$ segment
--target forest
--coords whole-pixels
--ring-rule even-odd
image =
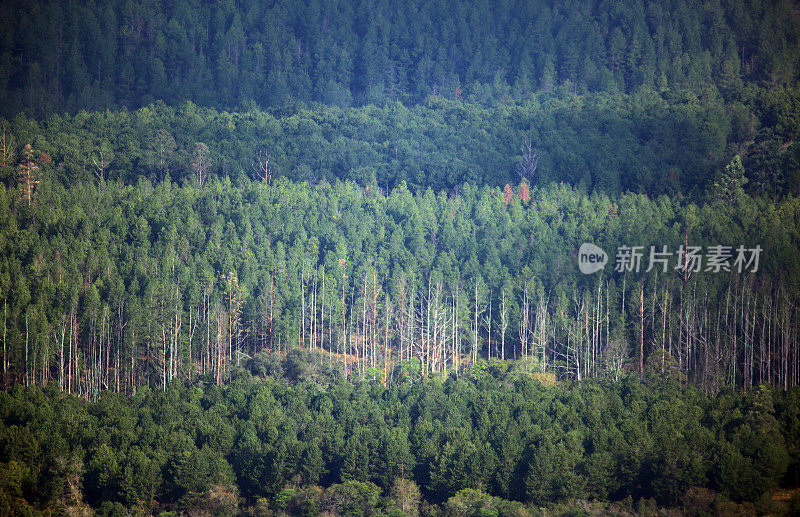
[[[663,375],[657,362],[642,376],[556,384],[531,377],[524,364],[495,360],[467,369],[458,377],[399,380],[389,387],[375,381],[343,382],[338,369],[320,354],[296,348],[286,355],[264,352],[235,371],[235,379],[218,387],[212,379],[192,385],[173,383],[165,390],[142,387],[132,396],[106,391],[91,404],[66,394],[53,383],[42,389],[18,385],[0,395],[0,450],[5,458],[0,483],[0,507],[5,514],[31,514],[39,507],[74,513],[97,511],[97,515],[254,515],[530,516],[587,514],[656,515],[667,507],[692,515],[790,515],[800,509],[800,497],[784,501],[769,497],[767,492],[800,475],[800,389],[783,391],[763,385],[739,394],[727,388],[710,398],[694,388],[682,388],[678,373]]]
[[[0,379],[0,513],[126,515],[568,515],[592,513],[789,514],[800,510],[800,10],[795,2],[712,1],[482,2],[99,1],[87,4],[36,0],[0,4],[0,291],[2,318]]]
[[[30,205],[19,188],[0,190],[5,215],[2,226],[3,372],[5,382],[43,385],[51,380],[67,391],[93,398],[104,389],[133,393],[139,385],[167,387],[168,382],[211,373],[219,384],[229,376],[231,367],[264,350],[285,351],[292,347],[323,351],[343,364],[345,377],[371,375],[389,381],[396,363],[416,358],[424,375],[450,372],[483,359],[525,359],[530,370],[577,379],[598,376],[619,377],[657,355],[664,369],[673,367],[698,387],[712,393],[724,386],[747,388],[766,382],[788,389],[800,380],[798,300],[800,273],[800,200],[790,196],[777,202],[733,191],[698,204],[629,193],[616,197],[583,193],[569,186],[488,188],[464,184],[455,195],[430,190],[414,195],[402,184],[384,196],[376,185],[363,187],[351,182],[297,184],[282,178],[235,187],[228,178],[178,185],[167,179],[155,185],[142,178],[134,185],[80,183],[67,189],[42,175]],[[581,275],[577,263],[577,249],[588,240],[607,250],[636,246],[672,250],[672,262],[654,267]],[[729,257],[716,267],[710,262],[679,268],[680,246],[708,248],[720,243],[728,247]],[[762,247],[757,265],[737,263],[734,246]],[[733,177],[743,165],[734,159],[725,171]]]
[[[683,0],[514,1],[470,2],[451,0],[392,2],[383,0],[289,1],[224,0],[219,2],[138,0],[102,0],[90,3],[49,0],[10,0],[0,7],[0,115],[5,116],[24,110],[36,117],[81,110],[134,109],[162,100],[170,104],[187,100],[203,106],[229,109],[251,100],[264,107],[295,107],[315,103],[345,107],[399,101],[408,106],[438,95],[472,102],[513,101],[560,86],[575,94],[644,91],[666,89],[717,90],[734,99],[754,84],[770,88],[797,84],[799,29],[796,1],[712,0],[701,5]]]

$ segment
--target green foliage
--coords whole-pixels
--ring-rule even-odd
[[[132,397],[107,397],[88,403],[55,390],[21,387],[0,395],[0,504],[4,509],[82,507],[84,498],[104,515],[121,511],[188,512],[213,509],[214,514],[234,515],[239,508],[310,516],[325,511],[346,515],[417,515],[428,511],[423,500],[440,501],[446,515],[532,515],[537,507],[583,500],[655,499],[658,504],[722,510],[726,499],[767,505],[763,496],[781,485],[790,461],[797,462],[790,429],[781,424],[794,418],[797,389],[784,393],[761,387],[742,394],[728,392],[709,398],[695,390],[668,383],[627,378],[617,383],[582,383],[571,387],[509,386],[480,379],[451,379],[443,384],[433,381],[390,387],[336,383],[317,387],[267,378],[200,390],[173,386],[164,393]],[[230,450],[209,447],[204,429],[226,425],[215,417],[216,406],[225,406],[232,416],[234,430]],[[49,470],[56,467],[65,485],[56,490]],[[134,415],[138,424],[129,427],[119,422]],[[66,423],[82,420],[78,429]]]
[[[781,511],[768,493],[800,473],[800,422],[797,384],[800,250],[800,28],[792,2],[684,4],[580,2],[221,2],[69,2],[7,1],[0,8],[0,115],[0,190],[0,286],[3,350],[0,401],[0,514],[273,514],[527,516],[539,505],[576,513],[591,511],[583,500],[625,499],[627,512],[654,513],[657,503],[705,513]],[[759,270],[613,272],[613,249],[654,246],[762,246]],[[599,275],[581,275],[575,266],[576,251],[591,241],[610,253],[611,262]],[[20,158],[36,178],[19,177]]]
[[[518,502],[509,501],[494,497],[482,491],[468,488],[461,490],[448,500],[445,505],[445,515],[449,517],[498,517],[513,516],[524,517],[534,515],[530,510],[526,509],[524,505]]]
[[[619,379],[635,365],[641,329],[638,299],[643,286],[645,374],[692,383],[713,392],[724,385],[747,386],[761,382],[791,383],[788,364],[767,353],[773,325],[796,329],[796,313],[776,313],[776,303],[795,303],[800,284],[796,222],[800,205],[791,195],[777,203],[744,195],[739,205],[693,202],[631,194],[608,197],[558,185],[531,188],[530,204],[504,205],[497,190],[465,184],[459,194],[411,193],[404,183],[384,195],[348,182],[309,184],[277,179],[270,185],[214,179],[201,188],[196,182],[94,186],[81,182],[66,188],[51,183],[41,190],[40,203],[23,210],[8,190],[0,189],[5,224],[0,231],[0,282],[9,382],[55,383],[67,391],[96,396],[101,386],[131,393],[144,385],[161,388],[177,379],[222,382],[251,375],[285,377],[292,382],[322,385],[346,377],[391,384],[414,382],[430,374],[466,374],[476,378],[537,379],[547,386],[565,380],[602,376]],[[666,245],[673,253],[683,246],[731,245],[730,273],[700,270],[686,278],[658,268],[635,276],[614,271],[610,260],[602,280],[577,271],[575,250],[589,240],[611,253],[621,245]],[[679,316],[702,305],[715,323],[701,328],[709,346],[675,349],[690,324]],[[737,245],[762,247],[757,272],[739,271],[735,262]],[[592,354],[573,342],[584,333],[588,310],[608,318],[606,325],[590,325],[598,346]],[[209,445],[231,449],[231,431],[216,429],[206,435]],[[427,327],[436,317],[439,359],[421,347],[433,343]],[[748,331],[747,355],[732,344]],[[497,357],[519,357],[511,369]],[[719,361],[705,361],[712,349],[721,354]],[[220,420],[228,417],[227,410],[218,407]],[[730,317],[734,310],[750,319]]]
[[[749,191],[758,195],[797,194],[799,136],[776,125],[770,101],[800,106],[798,88],[787,88],[783,98],[770,100],[771,91],[755,87],[747,104],[718,96],[702,97],[679,90],[656,94],[541,92],[516,105],[498,107],[445,99],[409,106],[397,103],[347,108],[316,106],[312,109],[267,112],[256,109],[228,112],[187,103],[171,106],[156,102],[133,111],[81,112],[75,115],[52,115],[40,123],[19,114],[2,127],[12,145],[9,152],[19,154],[24,143],[35,142],[35,150],[49,156],[53,164],[41,166],[41,192],[49,181],[67,186],[84,181],[136,183],[145,176],[157,184],[168,179],[177,185],[193,181],[201,184],[212,178],[230,178],[235,186],[251,181],[270,183],[277,177],[313,184],[348,180],[386,192],[403,184],[420,193],[429,188],[456,192],[464,183],[495,186],[509,185],[508,195],[511,214],[522,214],[530,201],[515,203],[521,194],[518,162],[528,155],[536,153],[536,174],[522,183],[532,187],[564,182],[583,190],[612,194],[641,191],[651,196],[701,194],[718,184],[721,196],[740,195],[740,168],[715,176],[710,171],[723,170],[734,154],[741,153]],[[15,162],[9,158],[6,186],[16,185]],[[261,170],[267,163],[270,174],[266,181]]]
[[[3,115],[25,109],[37,115],[121,107],[135,109],[159,99],[172,104],[184,100],[225,109],[241,106],[289,107],[314,101],[334,106],[433,101],[439,98],[506,103],[529,98],[534,92],[561,89],[568,91],[637,92],[683,86],[705,94],[718,91],[727,96],[745,95],[745,86],[761,82],[775,91],[773,98],[781,99],[781,87],[798,80],[798,30],[788,0],[757,5],[745,2],[725,2],[708,7],[660,3],[644,6],[629,0],[618,4],[534,1],[521,6],[509,0],[486,5],[447,1],[368,5],[352,2],[205,3],[192,1],[156,5],[105,1],[90,5],[41,0],[32,3],[17,1],[4,4],[0,61]],[[797,110],[774,109],[773,117],[790,128]]]
[[[715,200],[730,204],[738,204],[742,199],[745,194],[743,186],[747,183],[747,180],[740,156],[736,155],[732,161],[726,166],[724,172],[718,174],[711,186],[711,196]]]

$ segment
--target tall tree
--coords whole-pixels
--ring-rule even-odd
[[[40,183],[36,176],[36,172],[39,168],[31,144],[26,144],[22,152],[22,160],[19,166],[18,180],[20,184],[23,196],[28,205],[32,205],[34,201],[36,186]]]
[[[199,142],[195,144],[193,151],[192,159],[190,163],[190,167],[194,175],[197,184],[202,187],[208,176],[211,166],[211,161],[209,157],[209,150],[206,144]]]

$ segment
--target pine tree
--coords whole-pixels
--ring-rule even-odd
[[[739,201],[745,194],[743,187],[747,182],[744,169],[739,155],[736,155],[730,163],[726,166],[724,171],[717,175],[710,188],[710,193],[713,198],[719,201],[735,203]]]
[[[31,145],[27,144],[24,148],[22,161],[19,166],[19,181],[22,189],[23,195],[29,205],[33,204],[36,186],[39,182],[36,178],[36,172],[39,168],[34,156],[34,152]]]

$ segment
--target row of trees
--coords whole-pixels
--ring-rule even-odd
[[[710,398],[691,388],[683,390],[672,376],[662,374],[657,361],[645,377],[628,376],[615,383],[587,381],[568,387],[542,384],[531,378],[524,363],[491,361],[486,369],[475,366],[462,376],[386,387],[374,383],[319,382],[327,370],[319,368],[317,354],[294,351],[283,358],[267,353],[249,362],[252,371],[269,367],[272,376],[257,381],[243,368],[229,385],[175,383],[162,392],[143,388],[131,397],[106,392],[95,403],[85,403],[50,386],[44,390],[18,386],[0,394],[0,512],[11,514],[35,511],[73,513],[96,509],[105,515],[209,512],[218,515],[234,515],[239,511],[266,516],[284,512],[293,515],[465,515],[543,515],[541,508],[571,502],[573,511],[593,505],[598,512],[615,511],[606,501],[622,501],[617,511],[632,511],[634,500],[644,516],[656,504],[709,512],[778,514],[784,511],[769,492],[798,478],[800,427],[798,388],[785,392],[761,386],[741,395],[728,390]]]
[[[686,380],[712,393],[724,386],[749,387],[765,382],[787,389],[800,381],[800,349],[798,345],[798,200],[790,196],[778,203],[745,195],[701,205],[630,194],[612,198],[559,185],[498,189],[464,184],[456,196],[430,190],[414,195],[402,184],[387,195],[349,182],[311,186],[282,179],[234,187],[228,179],[179,186],[167,180],[154,186],[142,178],[135,186],[77,184],[70,188],[42,180],[30,205],[19,188],[1,189],[0,292],[3,299],[3,377],[5,385],[57,383],[65,391],[91,397],[107,389],[132,393],[141,385],[165,388],[171,381],[209,375],[221,384],[234,368],[265,349],[284,352],[295,347],[320,351],[328,364],[341,363],[348,378],[392,379],[456,372],[480,359],[523,359],[529,370],[575,379],[602,376],[618,377],[657,356],[661,371],[680,371]],[[611,255],[605,270],[588,276],[579,273],[577,252],[583,242],[594,242]],[[617,249],[642,245],[641,268],[619,268]],[[677,268],[694,245],[701,247],[698,267]],[[668,263],[647,267],[651,248],[668,250]],[[412,372],[394,368],[411,361],[419,367]],[[738,257],[738,247],[761,254]],[[737,160],[727,170],[736,175]]]
[[[745,83],[775,86],[797,83],[800,35],[791,0],[755,3],[738,0],[715,1],[701,6],[685,2],[622,1],[518,2],[506,1],[478,5],[448,0],[432,2],[277,2],[266,4],[254,0],[216,4],[192,0],[164,3],[105,0],[88,5],[50,0],[4,2],[0,15],[0,116],[25,110],[36,117],[66,111],[137,108],[159,99],[172,103],[190,100],[202,105],[228,109],[250,99],[263,106],[283,106],[312,101],[343,106],[398,100],[414,104],[433,94],[478,101],[524,99],[534,92],[561,86],[573,91],[629,92],[670,87],[719,90],[732,97],[740,94]]]
[[[800,194],[800,124],[797,119],[800,96],[796,87],[774,90],[752,89],[744,102],[729,102],[712,95],[698,96],[687,91],[645,92],[634,95],[597,95],[542,94],[521,105],[492,108],[439,98],[410,108],[398,103],[347,109],[324,107],[292,113],[269,113],[253,108],[231,114],[186,103],[174,109],[159,102],[133,112],[82,112],[74,116],[54,116],[40,122],[19,115],[0,122],[0,178],[9,188],[15,181],[24,145],[31,144],[38,154],[44,152],[54,163],[40,171],[67,186],[79,181],[135,183],[143,175],[155,183],[168,177],[175,183],[192,180],[202,185],[210,176],[230,177],[236,186],[248,180],[269,182],[276,177],[312,183],[349,179],[363,186],[374,183],[386,193],[404,181],[413,190],[455,190],[462,184],[515,185],[523,178],[536,187],[562,181],[586,190],[615,194],[627,191],[656,195],[701,195],[715,185],[715,171],[723,169],[733,156],[740,153],[745,172],[744,190],[753,195],[779,197],[787,193]]]

